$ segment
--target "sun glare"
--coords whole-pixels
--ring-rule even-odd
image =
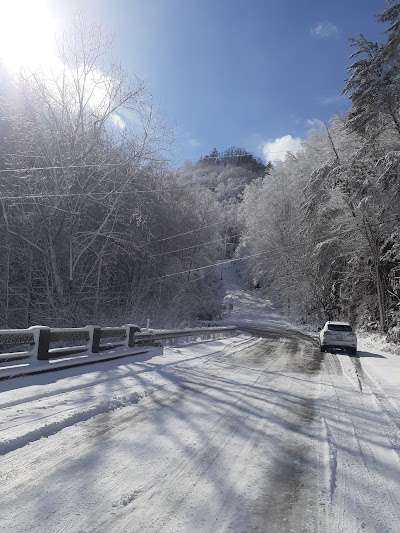
[[[45,68],[51,66],[56,60],[54,51],[55,47],[55,20],[48,15],[45,0],[0,0],[0,60],[8,69],[17,70],[23,67],[34,68],[40,65]]]

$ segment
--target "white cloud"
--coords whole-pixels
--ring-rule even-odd
[[[258,145],[258,149],[262,151],[267,161],[277,161],[275,160],[283,161],[285,160],[289,152],[295,154],[301,150],[301,144],[303,139],[299,137],[293,137],[289,134],[273,140],[266,141],[264,140],[259,141]],[[305,124],[303,118],[302,124],[307,126],[306,137],[309,135],[312,130],[320,130],[325,127],[325,123],[321,120],[317,118],[306,119]]]
[[[189,144],[194,147],[198,147],[202,146],[201,141],[200,143],[197,139],[193,138],[189,138],[188,140],[188,144]]]
[[[339,95],[327,96],[322,96],[318,98],[320,104],[325,105],[337,104],[339,103],[346,102],[347,98],[345,95],[337,94]]]
[[[265,156],[268,161],[272,161],[277,160],[284,161],[286,157],[288,152],[296,153],[300,150],[302,141],[301,138],[293,137],[289,134],[275,139],[275,140],[263,142],[261,147],[263,152]]]
[[[338,29],[336,25],[331,22],[327,21],[323,21],[325,22],[321,22],[317,23],[315,27],[311,29],[311,34],[313,37],[320,38],[328,38],[334,36],[338,33]]]
[[[308,119],[306,122],[307,126],[311,129],[309,130],[318,130],[324,127],[324,122],[317,118],[312,118],[314,119]]]

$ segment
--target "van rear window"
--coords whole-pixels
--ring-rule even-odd
[[[353,331],[351,326],[347,325],[330,324],[329,326],[328,324],[328,330],[332,331],[336,331],[351,332]]]

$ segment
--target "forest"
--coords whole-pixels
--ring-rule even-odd
[[[378,17],[386,30],[384,43],[372,42],[362,35],[351,40],[351,59],[343,89],[351,104],[347,114],[334,117],[311,132],[297,153],[289,153],[284,161],[266,162],[241,148],[215,149],[200,159],[173,169],[166,154],[174,147],[173,132],[168,128],[145,83],[129,76],[112,57],[112,43],[100,26],[88,24],[82,15],[75,18],[71,31],[58,41],[60,69],[21,71],[16,78],[0,65],[0,317],[1,328],[16,328],[39,324],[54,326],[110,325],[132,322],[143,324],[148,317],[156,327],[177,326],[195,321],[221,318],[223,294],[217,266],[220,260],[233,261],[241,270],[247,287],[269,297],[284,314],[305,324],[316,324],[326,319],[347,319],[357,326],[385,332],[390,340],[400,341],[400,87],[400,4],[393,3]]]
[[[349,96],[351,107],[346,116],[333,116],[328,124],[309,135],[296,155],[289,155],[284,162],[275,165],[267,176],[250,184],[245,190],[241,214],[246,228],[242,239],[243,255],[253,255],[247,262],[247,279],[271,294],[287,314],[297,317],[304,323],[327,319],[346,319],[359,326],[386,332],[390,340],[399,341],[400,297],[400,174],[400,91],[399,78],[400,54],[400,4],[392,3],[378,18],[386,26],[384,44],[373,43],[362,35],[351,40],[352,54],[343,93]]]

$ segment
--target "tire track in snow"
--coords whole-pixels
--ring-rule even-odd
[[[113,416],[112,420],[104,421],[101,419],[93,425],[81,426],[79,433],[80,435],[84,434],[91,435],[95,440],[100,435],[102,436],[110,430],[114,430],[114,434],[118,431],[122,431],[127,428],[124,425],[124,418],[128,425],[128,417],[132,418],[132,411],[136,411],[134,408],[129,414],[128,410],[125,415],[121,414]],[[121,470],[117,469],[117,473],[121,472],[126,475],[126,479],[118,475],[115,476],[115,484],[110,492],[113,494],[115,489],[119,484],[126,489],[120,498],[115,498],[113,502],[117,503],[117,507],[113,510],[120,508],[126,509],[130,504],[136,505],[134,502],[141,506],[142,500],[142,492],[135,490],[129,490],[130,486],[129,481],[129,474],[130,476],[129,468],[126,468],[126,465],[120,465]],[[68,442],[63,443],[60,439],[52,439],[45,445],[46,454],[57,454],[57,458],[64,453],[68,447],[73,449],[78,455],[80,451],[84,452],[83,446],[87,446],[90,441],[89,439],[84,443],[78,439],[72,442],[69,440],[69,436],[73,436],[74,431],[70,431],[66,436],[63,440]],[[37,456],[38,460],[42,462],[42,466],[46,468],[46,463],[42,453],[38,446],[35,446],[34,450],[29,448],[21,453],[25,454],[23,457],[24,459],[29,458],[33,450]],[[226,365],[210,356],[209,360],[211,363],[215,363],[212,368],[220,371],[220,376],[226,378],[227,370]],[[73,527],[73,518],[75,515],[75,511],[66,501],[66,508],[62,511],[70,518],[69,527]],[[164,482],[168,482],[168,478],[171,472],[164,469],[161,470],[161,478]],[[188,365],[181,365],[178,361],[173,368],[172,366],[168,367],[174,369],[178,375],[181,369]],[[166,405],[170,405],[168,397],[171,392],[166,388],[161,391],[166,398]],[[242,367],[237,366],[232,368],[233,375],[242,372]],[[203,466],[207,467],[207,448],[205,448],[203,455],[206,462]],[[113,530],[113,522],[111,519],[111,528],[107,529],[103,531],[108,531]],[[96,505],[97,503],[93,498],[89,505]],[[122,420],[122,424],[118,428],[112,427],[116,424],[119,424]],[[152,487],[155,491],[157,488],[153,479]],[[184,481],[186,470],[183,470],[182,474],[182,478]],[[215,427],[216,432],[219,432],[218,422]],[[21,455],[15,455],[13,459],[17,458],[21,459]],[[235,359],[240,363],[240,356]],[[145,417],[148,413],[144,412],[142,417]],[[57,444],[59,446],[61,441],[61,449],[57,448]],[[242,347],[243,352],[247,347]],[[268,379],[270,378],[271,374],[268,374]],[[258,361],[258,356],[254,358]],[[130,420],[130,425],[132,425],[132,420]],[[132,487],[132,489],[137,489],[137,487]],[[184,467],[183,462],[180,466]],[[24,467],[27,465],[24,461]],[[192,472],[192,471],[189,466],[189,471]],[[110,487],[107,483],[107,489]],[[198,365],[193,365],[193,367],[197,366],[198,369]],[[179,386],[181,382],[177,382]],[[151,404],[154,400],[150,400]],[[212,468],[212,464],[211,462],[210,468]],[[127,479],[129,483],[125,483]],[[143,494],[143,498],[145,498],[145,494]],[[252,369],[253,372],[256,369]],[[229,392],[233,392],[233,388],[232,390]],[[215,447],[211,445],[212,448]],[[281,350],[282,346],[280,346]]]
[[[50,422],[41,427],[14,438],[0,442],[0,454],[5,455],[42,438],[51,436],[62,430],[78,423],[86,421],[98,415],[104,414],[124,407],[136,404],[140,401],[140,399],[151,394],[154,390],[149,390],[141,395],[135,392],[127,396],[120,397],[116,396],[107,401],[104,401],[86,410],[74,413],[59,421]]]
[[[70,392],[75,392],[79,390],[84,390],[93,387],[94,385],[103,384],[112,381],[116,381],[133,374],[131,368],[130,370],[110,377],[101,378],[97,378],[93,381],[79,385],[75,385],[67,387],[59,387],[56,391],[52,392],[47,391],[43,393],[38,393],[34,395],[5,402],[0,405],[0,410],[6,408],[30,403],[37,400],[46,399],[50,397],[55,397]],[[211,353],[217,353],[233,346],[235,347],[245,343],[254,342],[254,339],[241,339],[238,341],[234,338],[230,344],[226,344],[223,348]],[[132,361],[132,364],[139,365],[140,361]],[[63,370],[59,370],[63,378]],[[166,348],[167,349],[173,349],[176,347]],[[87,373],[92,372],[92,370],[88,370]],[[70,377],[64,374],[67,379]],[[103,363],[100,360],[98,364]],[[184,344],[179,347],[184,347]]]
[[[382,418],[386,420],[385,429],[386,435],[392,446],[393,450],[397,455],[400,461],[400,414],[395,404],[388,397],[375,381],[365,370],[362,365],[360,358],[352,359],[358,377],[364,384],[364,391],[370,395],[372,400],[375,402],[377,409],[381,411]],[[361,391],[363,390],[361,385]]]
[[[138,505],[151,505],[151,501],[161,490],[160,483],[167,483],[165,488],[163,484],[162,492],[175,484],[177,479],[181,477],[183,485],[188,475],[196,471],[201,463],[209,461],[208,449],[221,432],[221,423],[238,404],[245,398],[247,393],[261,377],[268,379],[264,383],[272,384],[278,376],[268,374],[268,370],[277,362],[274,358],[266,368],[258,371],[255,380],[248,385],[245,391],[239,392],[234,404],[224,408],[213,424],[213,431],[208,433],[206,441],[189,457],[180,462],[179,466],[174,466],[175,475],[171,478],[169,469],[164,465],[154,473],[151,479],[145,484],[135,488],[134,492],[121,495],[113,504],[114,514],[126,506],[126,502],[130,503],[134,502]],[[224,378],[232,379],[237,374],[241,374],[244,368],[251,372],[251,367],[243,367],[230,362],[223,363],[219,360],[211,358],[208,362],[213,363],[214,369],[220,373],[210,373],[208,368],[203,377]],[[186,498],[188,492],[184,492],[184,496],[174,505],[174,510],[169,513],[167,519],[157,519],[159,523],[155,529],[155,522],[148,531],[157,531],[172,519],[174,513]],[[197,380],[197,388],[185,387],[193,393],[205,393],[214,386],[201,383]],[[117,486],[121,484],[124,486],[130,475],[128,471],[123,477],[119,476],[115,483],[108,488],[108,493],[114,493]],[[235,350],[226,354],[228,357],[258,344],[259,338],[249,346],[245,346],[240,350]],[[107,526],[109,522],[113,523],[115,519],[114,515],[101,524],[100,531],[108,531]],[[269,356],[274,354],[282,348],[278,345]],[[114,531],[127,531],[123,528]],[[237,425],[236,432],[241,428]]]
[[[338,360],[342,366],[345,382],[336,374],[329,374],[329,363],[326,367],[331,384],[331,394],[321,407],[331,409],[334,403],[337,407],[336,415],[323,415],[330,420],[326,424],[326,439],[330,454],[330,477],[331,499],[329,503],[328,531],[363,531],[368,532],[400,530],[400,504],[397,484],[393,479],[394,472],[400,472],[400,464],[387,429],[387,419],[381,405],[369,386],[359,358],[343,357]],[[378,502],[382,512],[377,512],[376,506]],[[331,482],[336,471],[334,488]],[[376,493],[379,500],[373,501]]]
[[[74,412],[70,415],[62,416],[71,411],[77,408],[73,407],[66,409],[7,427],[3,431],[9,431],[12,429],[50,418],[62,417],[62,420],[58,420],[44,424],[36,429],[29,431],[21,435],[0,441],[0,454],[4,455],[23,447],[44,437],[48,437],[55,434],[63,429],[88,420],[98,415],[106,413],[125,406],[132,405],[138,402],[141,397],[146,396],[155,389],[151,389],[140,395],[134,392],[127,397],[122,397],[114,396],[109,400],[104,401],[78,412]],[[15,400],[2,405],[6,409],[19,404],[24,404],[29,402],[61,398],[58,402],[61,406],[63,396],[71,392],[76,392],[83,389],[91,388],[102,383],[112,381],[116,382],[128,376],[132,371],[129,373],[99,380],[79,386],[71,387],[66,387],[60,391],[60,389],[53,393],[41,393],[23,399],[19,402]],[[258,340],[249,339],[234,340],[229,344],[211,354],[207,354],[205,358],[228,349],[228,353],[235,353],[257,344]],[[178,361],[172,368],[182,364]],[[3,467],[8,462],[3,459]]]
[[[133,416],[139,415],[139,420],[147,415],[139,409],[133,413],[128,411],[125,415],[121,414],[113,417],[112,421],[98,417],[99,422],[94,425],[80,427],[79,431],[69,432],[61,444],[51,440],[46,445],[46,454],[51,455],[57,454],[61,461],[64,454],[68,455],[70,449],[74,449],[78,454],[81,447],[86,448],[88,440],[95,440],[106,435],[112,435],[124,430],[128,425],[132,425]],[[169,389],[168,382],[157,388],[155,392],[160,393],[160,397],[155,400],[159,407],[162,402],[166,405],[179,399],[179,394],[184,395],[186,390],[177,391]],[[46,458],[39,447],[35,447],[24,452],[24,467],[29,469],[45,462]],[[12,453],[2,459],[2,469],[9,481],[17,475],[13,466],[16,456]],[[257,343],[254,339],[242,340],[238,343],[233,341],[230,346],[225,346],[222,350],[233,350],[236,354]],[[116,481],[110,493],[116,493],[122,480],[129,485],[129,469],[122,467],[122,475],[115,477]],[[127,505],[138,497],[138,493],[133,496],[129,493],[122,496],[121,501]],[[179,376],[178,388],[181,382],[180,371],[181,363],[177,362],[169,367]],[[227,373],[226,369],[220,369],[220,375],[226,377]],[[234,374],[240,373],[240,368],[231,368]],[[61,425],[58,429],[53,426],[53,430],[68,429]],[[83,418],[76,418],[75,423],[81,422]],[[202,359],[207,358],[207,353],[200,358],[200,365]],[[198,360],[196,360],[192,368],[198,366]],[[210,362],[214,362],[215,358],[209,357]],[[106,413],[97,413],[105,415],[109,411],[105,409]],[[40,438],[42,434],[32,436]],[[221,349],[216,352],[221,353]],[[24,442],[20,442],[21,447]],[[8,472],[6,472],[9,463]]]
[[[146,486],[141,486],[138,492],[143,500],[138,503],[143,506],[151,506],[153,499],[157,500],[160,494],[168,494],[174,486],[178,492],[165,515],[154,518],[151,523],[141,524],[140,530],[148,532],[170,530],[168,526],[178,514],[178,510],[194,490],[198,483],[205,479],[205,473],[210,469],[224,449],[235,435],[240,431],[241,425],[237,424],[233,432],[227,430],[221,422],[228,417],[229,413],[238,407],[241,403],[245,401],[248,394],[252,389],[265,375],[265,371],[260,371],[258,376],[239,393],[235,401],[221,413],[213,423],[213,430],[191,457],[182,461],[179,467],[175,469],[174,474],[166,476],[163,469],[155,478],[159,480],[159,484],[153,481]],[[114,525],[114,530],[121,533],[132,530],[131,520],[127,517],[122,519],[122,523],[119,528]],[[242,421],[243,426],[253,414],[247,412]],[[233,458],[237,458],[244,450],[238,448]],[[268,380],[269,384],[279,378],[275,376],[272,380]],[[107,531],[104,527],[103,523],[101,531]],[[139,525],[135,518],[135,526]],[[254,443],[249,443],[250,449]],[[158,508],[158,504],[152,503]]]
[[[332,501],[334,496],[334,492],[336,488],[337,480],[337,446],[333,437],[332,432],[325,418],[323,416],[322,418],[323,434],[325,439],[326,445],[328,452],[328,459],[329,461],[327,467],[329,469],[327,483],[326,483],[329,488],[330,501]]]

